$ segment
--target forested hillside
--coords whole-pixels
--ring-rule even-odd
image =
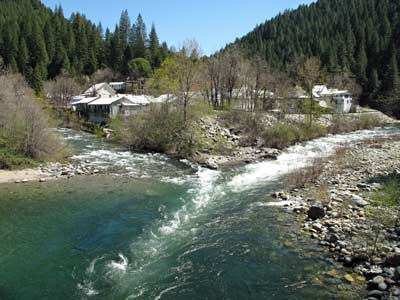
[[[128,75],[128,62],[135,58],[145,58],[153,68],[158,67],[168,54],[168,47],[166,43],[160,45],[154,24],[148,36],[142,17],[138,16],[136,22],[132,25],[127,11],[122,12],[120,22],[112,32],[107,28],[104,33],[101,24],[94,24],[84,16],[78,13],[74,14],[68,19],[64,16],[62,8],[57,6],[54,11],[46,7],[38,0],[0,0],[0,64],[22,73],[36,92],[41,92],[43,85],[43,81],[54,78],[64,71],[75,77],[93,74],[96,70],[108,67],[124,76]]]
[[[231,45],[238,45],[248,50],[251,55],[257,54],[266,59],[269,64],[276,68],[289,71],[293,64],[305,57],[315,56],[320,59],[328,72],[333,73],[352,73],[363,88],[363,94],[361,100],[366,104],[383,107],[387,110],[399,110],[399,87],[398,70],[400,59],[400,0],[320,0],[308,6],[301,6],[293,11],[288,11],[258,26],[254,30]]]

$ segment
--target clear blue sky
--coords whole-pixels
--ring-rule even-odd
[[[308,4],[315,1],[311,0],[207,0],[199,1],[177,0],[41,0],[44,4],[52,8],[61,3],[67,18],[73,12],[80,12],[96,23],[101,22],[104,28],[108,27],[113,30],[115,25],[119,20],[122,10],[127,9],[133,22],[140,12],[149,28],[154,21],[161,41],[166,41],[171,46],[178,46],[185,39],[196,39],[200,44],[205,54],[211,54],[224,46],[228,43],[234,41],[236,37],[240,37],[250,31],[257,25],[285,10],[296,8],[302,4]]]

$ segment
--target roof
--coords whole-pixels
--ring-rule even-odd
[[[72,105],[85,104],[91,103],[93,101],[99,98],[100,97],[76,97],[77,101],[73,102]]]
[[[126,95],[117,95],[115,96],[105,96],[97,98],[98,99],[94,101],[89,103],[90,106],[99,105],[110,105],[120,100],[124,103],[121,103],[122,105],[127,106],[148,105],[151,102],[145,97],[147,96]]]
[[[174,101],[178,98],[175,95],[171,94],[163,94],[165,95],[160,95],[160,96],[156,98],[152,98],[150,101],[153,103],[165,103]]]
[[[93,94],[94,92],[101,95],[115,95],[116,93],[114,89],[108,84],[104,82],[102,83],[100,83],[93,85],[84,92],[84,94],[89,95]]]

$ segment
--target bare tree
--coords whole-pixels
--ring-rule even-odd
[[[310,102],[307,108],[308,112],[309,122],[309,126],[312,126],[314,116],[315,108],[314,98],[313,91],[313,87],[322,80],[322,68],[320,60],[315,57],[306,59],[302,64],[300,64],[297,69],[297,77],[310,96]]]
[[[58,138],[49,130],[50,120],[41,104],[37,102],[33,91],[24,80],[21,75],[10,74],[0,76],[0,139],[7,144],[5,145],[10,149],[27,157],[38,159],[44,159],[55,158],[62,155],[64,146]]]
[[[65,109],[70,103],[73,97],[79,94],[82,88],[78,82],[66,74],[62,74],[58,76],[52,81],[46,82],[45,86],[45,90],[46,94],[52,101],[54,107],[58,109]]]
[[[199,77],[200,63],[201,50],[199,44],[194,40],[186,40],[176,55],[176,59],[177,71],[176,73],[178,85],[178,97],[182,102],[184,119],[185,123],[187,119],[187,109],[188,105],[194,94],[193,89]]]

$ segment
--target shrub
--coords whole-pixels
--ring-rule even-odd
[[[284,181],[286,186],[290,188],[301,188],[305,187],[308,183],[314,183],[319,177],[322,174],[323,170],[324,161],[321,159],[316,159],[312,161],[310,166],[294,171],[287,175]]]
[[[354,118],[348,116],[340,115],[334,115],[332,119],[332,123],[329,127],[329,133],[336,134],[343,133],[366,129],[372,129],[384,125],[382,120],[378,116],[371,114],[361,114],[358,118]]]
[[[149,112],[142,112],[124,119],[117,119],[112,121],[111,128],[114,132],[114,139],[115,139],[133,150],[147,150],[166,153],[175,154],[182,157],[189,157],[200,147],[197,129],[194,124],[202,114],[194,112],[189,113],[190,119],[185,123],[183,119],[182,113],[177,106],[170,104],[159,105],[151,106]]]
[[[51,121],[46,110],[44,109],[42,104],[36,99],[33,92],[20,75],[4,75],[0,77],[0,138],[3,148],[7,149],[14,154],[6,157],[11,158],[24,157],[40,161],[55,160],[64,158],[68,155],[68,151],[63,143],[53,131],[49,129]],[[12,159],[6,159],[10,162],[17,161]]]
[[[282,149],[287,147],[296,143],[310,140],[324,136],[328,131],[323,127],[315,124],[311,126],[304,124],[300,124],[296,126],[285,123],[278,123],[273,126],[267,129],[263,132],[262,137],[264,145],[268,147]]]

